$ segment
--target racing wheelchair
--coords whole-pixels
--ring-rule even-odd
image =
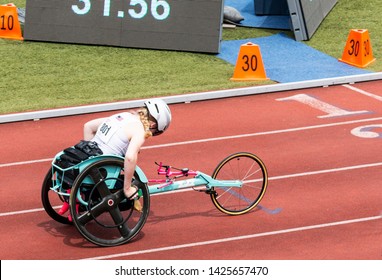
[[[41,197],[43,206],[48,215],[57,222],[64,224],[73,224],[84,238],[97,245],[107,247],[125,244],[136,236],[143,227],[148,217],[150,209],[150,195],[188,188],[210,195],[213,204],[220,211],[229,215],[239,215],[249,212],[257,206],[265,194],[268,182],[268,176],[266,168],[261,159],[252,153],[242,152],[232,154],[221,161],[210,176],[200,171],[194,171],[187,168],[177,168],[157,162],[157,172],[163,179],[148,179],[143,171],[137,166],[131,183],[137,188],[138,196],[133,200],[127,199],[123,193],[124,170],[124,159],[118,156],[110,155],[103,155],[97,151],[76,145],[62,151],[55,156],[42,184]]]

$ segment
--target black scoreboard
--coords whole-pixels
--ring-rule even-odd
[[[176,50],[211,53],[219,53],[222,29],[224,0],[26,0],[26,13],[24,29],[24,39],[26,40],[116,46],[138,48]]]

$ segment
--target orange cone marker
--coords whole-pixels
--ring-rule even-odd
[[[0,38],[11,39],[19,40],[23,40],[23,38],[21,34],[21,29],[20,24],[18,18],[17,7],[13,4],[9,3],[11,4],[0,5]]]
[[[372,48],[368,31],[367,29],[352,29],[349,34],[345,47],[342,57],[339,61],[358,67],[362,67],[363,68],[367,66],[375,60],[373,56]]]
[[[236,81],[265,80],[269,80],[267,79],[264,67],[259,46],[250,42],[245,44],[241,45],[234,72],[233,76],[231,80]]]

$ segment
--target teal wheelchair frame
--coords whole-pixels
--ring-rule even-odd
[[[57,164],[63,152],[59,152],[55,157],[50,168],[45,177],[42,186],[41,197],[44,208],[48,215],[56,221],[65,224],[73,224],[84,238],[93,243],[100,246],[115,246],[127,243],[137,235],[146,223],[150,210],[150,196],[155,194],[186,189],[191,189],[208,194],[216,208],[223,213],[234,216],[246,213],[255,208],[264,196],[268,183],[268,175],[265,165],[256,155],[246,152],[241,152],[230,155],[221,161],[210,176],[200,171],[194,171],[187,168],[177,168],[159,163],[157,172],[161,179],[148,179],[142,169],[137,166],[131,183],[138,188],[138,195],[136,199],[130,200],[125,197],[123,190],[124,172],[124,159],[118,156],[110,155],[103,155],[91,157],[79,163],[65,168]]]

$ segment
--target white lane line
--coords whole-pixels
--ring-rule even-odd
[[[286,179],[304,176],[314,175],[327,173],[331,173],[336,172],[353,170],[357,169],[374,167],[381,166],[382,162],[378,162],[376,163],[372,163],[359,165],[343,167],[339,167],[337,168],[320,170],[307,172],[298,173],[286,175],[276,176],[270,177],[267,179],[272,180]]]
[[[9,163],[0,164],[0,168],[3,167],[8,167],[21,165],[25,165],[38,163],[43,162],[50,162],[54,159],[52,158],[49,158],[45,159],[40,159],[36,160],[24,161]]]
[[[342,85],[345,87],[349,89],[357,92],[366,96],[370,97],[379,101],[382,101],[382,97],[371,93],[355,87],[350,85]]]
[[[210,240],[199,242],[182,244],[178,245],[157,248],[151,249],[128,252],[123,253],[106,255],[89,258],[84,259],[87,260],[99,260],[116,258],[153,253],[173,250],[216,244],[248,239],[252,239],[262,237],[289,233],[300,232],[304,231],[324,228],[350,224],[371,221],[376,220],[382,218],[381,216],[372,216],[363,218],[339,221],[335,222],[300,227],[281,230],[259,233],[248,235],[237,236],[226,238]]]
[[[227,140],[241,138],[268,135],[286,133],[295,132],[314,129],[324,128],[336,126],[346,125],[359,123],[373,121],[378,121],[382,120],[382,117],[378,117],[376,118],[372,118],[357,120],[348,121],[333,123],[317,125],[309,126],[294,128],[287,129],[277,130],[262,132],[258,132],[254,133],[237,135],[221,137],[203,139],[180,142],[171,143],[145,147],[145,149],[151,149],[156,148],[169,147],[179,145],[183,145],[199,143],[213,141]]]
[[[358,123],[367,122],[378,121],[382,120],[382,117],[378,117],[376,118],[372,118],[356,120],[325,124],[310,126],[278,130],[269,131],[252,133],[248,134],[235,135],[203,139],[178,142],[148,146],[142,147],[142,150],[177,146],[182,145],[186,145],[200,143],[226,140],[242,138],[268,135],[286,133],[295,132],[307,130],[324,128],[337,126],[354,124]],[[8,167],[18,165],[32,164],[41,162],[52,161],[52,158],[48,159],[42,159],[26,161],[0,164],[0,168],[4,167]]]
[[[18,211],[8,212],[0,213],[0,217],[7,216],[17,215],[24,214],[32,213],[37,212],[44,211],[44,208],[35,208],[37,209],[22,210]]]
[[[321,170],[306,172],[292,174],[275,176],[271,177],[268,178],[269,181],[274,180],[288,179],[297,177],[317,175],[318,174],[331,173],[358,169],[375,167],[382,166],[382,162],[376,162],[378,163],[373,163],[357,165],[353,166],[341,167],[330,169]],[[31,213],[35,212],[44,211],[44,209],[42,208],[38,208],[36,209],[23,210],[17,211],[0,213],[0,217],[4,216],[8,216],[15,215]],[[173,193],[177,192],[188,191],[192,191],[192,189],[189,189],[185,190],[179,190],[171,192],[155,194],[155,196],[158,195],[164,195]]]

